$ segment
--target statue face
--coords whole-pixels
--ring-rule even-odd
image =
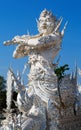
[[[39,32],[44,34],[48,34],[52,32],[53,32],[54,28],[54,21],[55,21],[54,17],[51,13],[46,10],[45,10],[41,13],[38,23],[38,28]]]

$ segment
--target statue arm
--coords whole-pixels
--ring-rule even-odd
[[[16,44],[27,43],[28,41],[29,38],[30,40],[30,36],[28,35],[23,35],[21,36],[16,36],[11,40],[9,40],[4,42],[4,45]]]
[[[16,36],[11,40],[6,41],[5,40],[4,45],[17,44],[26,43],[28,46],[28,40],[31,39],[32,40],[33,39],[40,38],[42,34],[37,34],[39,35],[32,36],[28,35]]]
[[[60,40],[61,40],[61,38],[60,34],[55,34],[51,33],[51,34],[44,36],[40,38],[39,37],[39,42],[40,44],[38,45],[43,44],[49,44],[55,41],[56,42]]]

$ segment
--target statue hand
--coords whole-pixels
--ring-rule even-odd
[[[16,43],[12,40],[7,40],[9,41],[4,41],[4,43],[2,44],[7,45],[13,44]]]
[[[4,41],[4,43],[2,44],[7,45],[14,44],[18,44],[19,42],[17,39],[17,37],[14,37],[12,40]]]

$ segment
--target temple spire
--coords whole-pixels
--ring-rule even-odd
[[[78,69],[76,59],[75,60],[75,70],[74,77],[76,81],[76,85],[77,83],[78,73]]]

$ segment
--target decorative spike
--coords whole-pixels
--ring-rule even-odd
[[[13,71],[11,64],[10,62],[10,64],[9,71]]]
[[[17,71],[17,79],[20,80],[21,78],[20,73],[21,72]]]
[[[58,20],[60,20],[55,29],[54,32],[56,32],[59,28],[63,20],[63,17],[59,17],[61,18]]]
[[[39,24],[39,20],[36,19],[37,24]]]
[[[70,81],[72,78],[72,72],[70,75]]]
[[[63,30],[61,31],[61,35],[64,36],[64,32],[68,23],[68,21],[67,21],[64,26]]]
[[[61,58],[61,56],[59,56],[56,62],[57,66],[58,65]]]
[[[30,36],[29,30],[27,30],[27,35]]]
[[[24,85],[24,81],[25,80],[21,79],[21,85]]]
[[[24,66],[24,68],[22,72],[22,76],[24,74],[28,66],[28,64],[27,62]]]
[[[74,74],[72,70],[71,77],[72,81],[73,80]]]
[[[61,15],[60,18],[58,20],[59,22],[62,18],[63,19]]]
[[[80,77],[81,75],[81,69],[79,68],[78,67],[78,73]]]

